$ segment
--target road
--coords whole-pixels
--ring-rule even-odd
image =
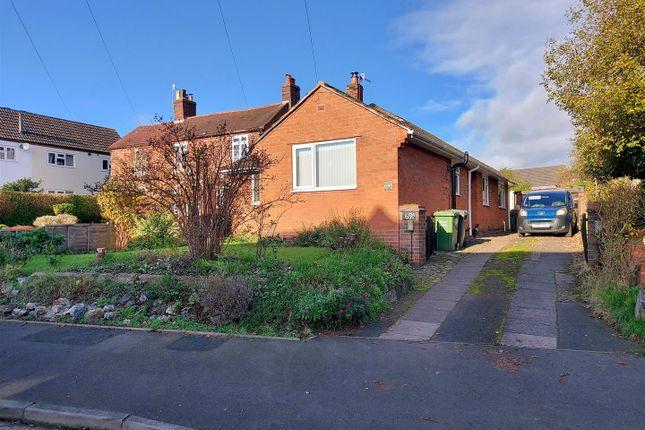
[[[628,429],[642,428],[645,421],[645,357],[624,352],[589,350],[606,348],[566,349],[560,342],[556,349],[537,349],[451,341],[409,341],[376,338],[320,337],[305,342],[285,340],[218,336],[190,335],[0,322],[0,398],[111,410],[202,429],[255,428],[368,429],[541,428]]]

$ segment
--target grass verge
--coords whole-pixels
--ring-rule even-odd
[[[530,254],[537,243],[539,239],[534,237],[528,237],[521,239],[502,250],[491,257],[482,271],[477,277],[470,287],[469,292],[476,295],[481,294],[482,290],[492,278],[498,278],[509,290],[515,290],[517,286],[517,277],[524,261]]]
[[[645,343],[645,320],[636,319],[634,312],[636,302],[639,289],[638,287],[622,287],[615,283],[610,281],[597,281],[590,272],[581,275],[579,279],[579,286],[576,291],[579,297],[585,301],[591,304],[594,314],[600,317],[616,328],[621,335],[627,338],[641,343]]]

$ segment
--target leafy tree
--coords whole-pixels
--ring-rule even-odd
[[[543,75],[543,84],[550,98],[560,108],[569,113],[575,126],[574,151],[576,168],[589,177],[599,179],[626,176],[643,179],[645,175],[645,0],[579,0],[578,4],[569,10],[570,34],[561,41],[549,40],[545,57],[546,69]]]
[[[12,182],[8,182],[2,185],[2,191],[27,192],[41,192],[40,186],[42,181],[39,180],[37,181],[30,178],[23,178]]]

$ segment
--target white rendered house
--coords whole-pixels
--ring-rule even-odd
[[[23,178],[30,178],[41,181],[41,188],[47,193],[86,194],[85,185],[104,180],[109,175],[110,165],[110,155],[108,147],[121,137],[113,129],[0,107],[0,185]]]

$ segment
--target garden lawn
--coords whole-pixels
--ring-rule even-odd
[[[46,255],[37,255],[28,259],[21,269],[21,273],[28,275],[35,272],[47,272],[64,271],[87,268],[94,264],[96,253],[86,253],[84,254],[64,254],[54,257]],[[274,249],[278,260],[291,264],[300,263],[310,263],[326,255],[330,250],[319,247],[310,247],[281,246]],[[224,246],[224,255],[252,258],[256,256],[256,245],[252,243],[231,243]],[[142,253],[151,251],[130,250],[126,251],[107,252],[104,262],[119,262],[132,260]],[[156,249],[154,252],[171,255],[179,255],[188,253],[187,247]],[[273,249],[267,249],[266,253],[273,253]]]

